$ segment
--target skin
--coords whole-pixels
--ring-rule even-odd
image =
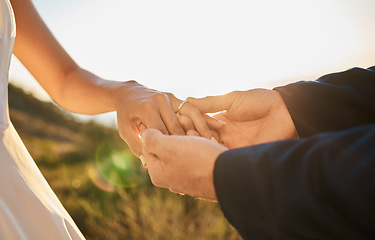
[[[79,67],[60,45],[48,29],[34,7],[31,0],[11,0],[16,20],[17,32],[14,48],[14,53],[17,57],[58,105],[65,109],[76,113],[93,115],[113,111],[117,111],[120,136],[126,141],[134,153],[139,156],[142,150],[139,136],[139,125],[142,124],[148,128],[155,128],[166,134],[184,135],[185,131],[180,125],[175,113],[182,101],[171,94],[157,91],[147,88],[134,81],[121,82],[106,80],[95,75]],[[195,129],[204,137],[209,139],[213,136],[208,128],[205,119],[196,108],[188,104],[180,111],[192,120]]]
[[[195,136],[168,136],[155,129],[147,129],[142,135],[144,154],[141,159],[147,167],[152,182],[155,186],[163,188],[168,188],[171,192],[191,195],[202,199],[215,200],[217,199],[213,183],[213,169],[216,158],[223,152],[227,150],[227,148],[219,144],[204,138]]]
[[[269,142],[294,138],[299,138],[290,115],[279,93],[272,90],[256,89],[242,92],[238,91],[224,95],[199,99],[189,98],[189,102],[203,112],[216,112],[226,110],[215,117],[226,121],[226,126],[219,128],[213,128],[219,135],[222,145],[196,136],[200,134],[193,129],[188,130],[188,136],[167,136],[154,129],[146,129],[142,135],[144,153],[142,160],[147,167],[152,181],[155,186],[169,189],[173,192],[182,193],[210,200],[217,200],[213,180],[214,163],[219,155],[230,148],[234,148]],[[193,127],[185,117],[181,123],[185,129]]]
[[[221,112],[215,115],[216,118],[226,122],[225,127],[218,128],[214,126],[209,126],[220,134],[221,143],[230,149],[248,146],[286,139],[299,138],[292,119],[286,106],[280,94],[276,90],[258,89],[244,91],[235,91],[221,96],[207,97],[201,99],[189,98],[189,102],[201,111],[205,113],[212,113]]]

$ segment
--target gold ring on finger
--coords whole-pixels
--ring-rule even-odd
[[[189,102],[188,101],[187,99],[183,101],[182,101],[178,108],[178,109],[176,113],[177,114],[181,115],[181,112],[180,112],[185,103]]]

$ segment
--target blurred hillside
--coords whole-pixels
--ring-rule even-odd
[[[10,114],[12,122],[41,171],[63,204],[87,239],[143,239],[240,239],[235,230],[226,222],[217,204],[171,193],[167,190],[157,188],[152,185],[146,172],[137,159],[118,135],[117,130],[102,126],[94,122],[83,123],[76,120],[68,113],[62,110],[52,103],[39,101],[29,94],[10,84],[9,89],[9,96]]]

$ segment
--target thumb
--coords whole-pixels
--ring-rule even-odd
[[[240,92],[239,91],[235,91],[227,94],[215,96],[209,96],[202,98],[195,98],[191,97],[187,98],[188,102],[197,108],[203,113],[213,113],[225,110],[228,110]]]
[[[143,146],[147,151],[158,156],[163,150],[163,147],[166,146],[166,142],[167,140],[166,136],[156,129],[148,128],[150,129],[145,130],[142,135],[141,137]]]

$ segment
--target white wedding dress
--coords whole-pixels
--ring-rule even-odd
[[[8,77],[9,66],[15,37],[15,20],[9,0],[0,0],[0,240],[7,240],[18,239],[35,240],[85,239],[44,178],[23,144],[17,133],[9,120],[7,93]]]

